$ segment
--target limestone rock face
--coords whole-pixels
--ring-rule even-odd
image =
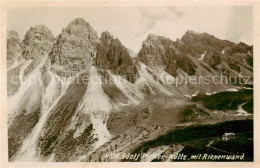
[[[102,69],[109,70],[110,70],[114,73],[120,75],[126,79],[130,82],[134,83],[136,80],[138,76],[137,65],[135,65],[134,61],[131,57],[127,48],[123,46],[121,42],[117,39],[114,39],[114,38],[110,33],[106,31],[101,34],[100,43],[97,48],[97,52],[95,60],[95,65]]]
[[[92,58],[96,55],[96,47],[99,41],[98,36],[95,30],[85,20],[81,18],[77,18],[71,22],[66,28],[62,30],[62,32],[56,39],[55,43],[51,52],[49,56],[50,57],[53,70],[57,72],[58,74],[67,76],[69,75],[73,75],[82,70],[86,70],[90,67]]]
[[[182,42],[189,47],[191,52],[196,53],[194,52],[202,53],[206,51],[210,52],[211,51],[222,51],[223,49],[234,45],[235,44],[226,40],[221,40],[217,38],[212,35],[205,33],[199,33],[192,31],[188,30],[183,36],[181,39]]]
[[[244,66],[244,64],[245,64],[252,68],[253,66],[253,46],[250,46],[244,43],[241,42],[235,45],[234,45],[228,49],[226,53],[227,61],[231,63],[233,67],[240,66],[238,65]]]
[[[232,46],[230,49],[229,51],[228,49],[228,53],[231,55],[235,53],[239,53],[243,54],[243,53],[251,55],[253,54],[253,48],[252,46],[248,46],[247,44],[241,42],[237,44]]]
[[[251,110],[253,90],[248,89],[246,83],[222,83],[221,75],[231,77],[232,82],[240,75],[252,77],[248,85],[253,84],[253,46],[249,46],[243,43],[235,44],[204,33],[187,32],[181,40],[173,41],[165,37],[150,34],[143,43],[140,51],[137,55],[122,44],[119,39],[115,38],[108,32],[102,32],[100,39],[95,31],[84,19],[78,18],[70,22],[55,39],[49,29],[42,25],[30,29],[26,34],[25,39],[21,42],[16,32],[9,32],[7,42],[7,62],[13,62],[7,70],[8,116],[8,151],[9,161],[19,162],[24,161],[50,161],[54,162],[87,161],[119,161],[105,158],[106,150],[114,153],[134,151],[136,147],[168,132],[177,125],[206,124],[212,121],[221,122],[237,119],[250,119],[254,115],[241,115],[236,112],[241,103]],[[235,88],[240,89],[214,106],[206,103],[208,98],[212,100],[220,99],[223,92]],[[223,103],[229,108],[219,108]],[[246,97],[238,99],[240,93]],[[113,80],[105,80],[110,76]],[[245,86],[247,91],[241,90]],[[207,82],[208,78],[213,82]],[[229,94],[224,92],[224,96]],[[234,97],[234,101],[230,100]]]
[[[179,42],[174,42],[171,40],[167,38],[150,34],[147,38],[143,43],[142,47],[138,55],[138,59],[145,64],[150,67],[155,68],[162,68],[167,72],[176,77],[178,68],[182,69],[184,71],[188,74],[190,75],[194,75],[196,71],[195,70],[196,66],[190,59],[186,54],[188,53],[188,49]]]
[[[252,76],[253,56],[253,46],[249,46],[241,42],[237,44],[226,40],[221,40],[213,36],[206,33],[199,33],[192,31],[188,30],[181,39],[181,42],[187,46],[189,54],[193,57],[197,58],[201,57],[202,54],[205,55],[201,60],[206,63],[209,67],[214,69],[220,72],[222,72],[228,75],[232,74],[234,76],[238,76],[238,73],[241,73],[245,75]]]
[[[219,55],[219,53],[215,51],[216,52],[210,53],[205,55],[204,60],[208,65],[210,65],[211,68],[216,69],[216,66],[221,63],[220,53]]]
[[[173,44],[171,40],[166,38],[157,36],[153,34],[149,34],[149,35],[146,40],[146,41],[143,42],[142,47],[138,55],[139,59],[140,57],[141,62],[145,63],[147,66],[154,67],[158,66],[160,67],[164,67],[163,58],[165,59],[166,58],[165,55],[165,48],[164,44],[166,44],[168,43],[168,45]],[[175,51],[177,51],[172,48],[168,48],[168,49],[172,49],[173,53]],[[163,41],[164,43],[163,45]],[[172,46],[174,45],[171,45]]]
[[[222,59],[226,61],[230,68],[236,71],[237,72],[251,76],[253,76],[252,71],[253,73],[253,46],[250,46],[241,42],[227,49],[225,55]]]
[[[9,31],[7,37],[7,64],[9,64],[11,62],[15,61],[21,54],[23,49],[23,45],[22,45],[21,41],[18,36],[18,33],[14,31]]]
[[[52,48],[53,44],[54,37],[51,32],[49,28],[48,28],[44,25],[36,25],[35,27],[31,27],[27,32],[23,41],[24,47],[23,53],[23,57],[27,60],[30,59],[34,59],[41,58],[44,54],[48,54]]]

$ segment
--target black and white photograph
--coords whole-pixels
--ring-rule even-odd
[[[254,89],[257,85],[254,78],[258,78],[255,68],[256,49],[260,45],[253,42],[258,38],[255,19],[255,11],[259,6],[253,4],[207,5],[177,5],[172,4],[150,5],[109,5],[105,2],[98,5],[66,6],[50,5],[26,6],[12,5],[5,8],[5,22],[1,24],[2,31],[1,42],[4,52],[1,56],[1,72],[5,77],[1,83],[5,83],[1,89],[2,103],[1,115],[6,118],[0,122],[7,127],[1,130],[6,136],[5,144],[6,152],[1,154],[6,158],[8,163],[49,163],[82,163],[86,168],[89,162],[165,162],[177,162],[181,164],[210,162],[213,166],[216,162],[227,163],[232,162],[249,164],[260,160],[254,156],[260,151],[256,149],[255,118],[256,113],[254,97],[258,96]]]

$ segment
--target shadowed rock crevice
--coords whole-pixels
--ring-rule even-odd
[[[173,76],[176,77],[178,68],[182,69],[184,71],[188,74],[191,75],[195,75],[196,71],[196,66],[186,54],[188,52],[186,47],[182,46],[179,42],[174,42],[170,39],[152,34],[149,34],[148,38],[143,43],[142,47],[138,55],[138,59],[142,62],[148,66],[152,68],[161,68]],[[181,51],[183,50],[184,52]]]
[[[116,38],[115,40],[114,38],[110,33],[106,31],[101,34],[100,43],[97,48],[97,52],[94,64],[98,67],[104,69],[112,71],[115,74],[117,74],[123,77],[130,82],[133,83],[137,80],[138,76],[137,66],[134,61],[130,56],[128,49],[122,45],[122,43]]]

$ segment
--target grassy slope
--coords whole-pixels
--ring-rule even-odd
[[[218,93],[208,96],[203,95],[199,96],[193,98],[193,101],[197,102],[201,102],[206,108],[213,110],[224,110],[222,111],[231,110],[236,110],[238,105],[244,102],[253,101],[253,90],[241,90],[237,92],[222,92]],[[250,109],[252,109],[252,104],[248,104],[245,109],[246,111],[250,112]]]
[[[253,114],[253,97],[249,102],[243,105],[242,108],[249,113]]]
[[[210,125],[194,126],[176,130],[152,140],[140,145],[140,146],[131,153],[137,153],[146,152],[151,148],[164,145],[170,145],[174,143],[181,143],[189,141],[193,141],[211,137],[217,137],[223,135],[224,132],[229,132],[231,131],[236,133],[239,132],[243,132],[252,131],[253,129],[253,120],[238,120],[234,121],[230,121],[214,124],[216,125]]]

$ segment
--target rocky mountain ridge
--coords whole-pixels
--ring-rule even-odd
[[[28,60],[29,59],[36,59],[41,57],[46,53],[48,54],[52,48],[54,37],[51,32],[51,30],[44,25],[36,25],[35,27],[31,27],[26,33],[23,42],[24,49],[23,51],[23,55],[24,59]]]
[[[23,47],[22,43],[18,36],[18,33],[14,31],[9,31],[7,37],[7,68],[9,68],[15,61],[16,59],[17,61],[22,52],[23,48]]]
[[[221,84],[189,83],[177,81],[180,77],[184,78],[197,77],[211,77],[225,75],[233,79],[241,75],[251,76],[251,84],[253,80],[253,46],[249,46],[243,43],[236,44],[225,40],[221,40],[206,33],[198,33],[188,30],[183,37],[174,41],[168,38],[152,34],[148,35],[147,39],[143,42],[141,50],[136,56],[116,38],[107,31],[103,32],[99,38],[95,30],[83,18],[77,18],[69,23],[55,39],[50,30],[42,25],[36,26],[27,31],[24,40],[20,40],[17,33],[12,31],[8,34],[7,45],[7,53],[8,117],[8,149],[10,161],[103,161],[107,159],[101,158],[107,150],[122,152],[130,151],[132,144],[143,142],[167,131],[177,125],[216,121],[231,120],[236,117],[234,108],[240,101],[233,102],[232,106],[227,111],[215,110],[210,109],[202,104],[192,101],[192,97],[214,95],[220,92],[238,92],[241,88],[245,87],[244,83],[239,84],[225,83]],[[88,82],[75,82],[73,77],[79,77],[80,81],[86,80]],[[18,77],[15,84],[12,80],[14,76]],[[165,126],[165,130],[159,129],[158,125]],[[244,101],[249,101],[248,94]],[[30,81],[31,77],[37,80]],[[221,78],[214,81],[220,82]],[[23,123],[29,123],[25,127]]]
[[[95,59],[94,64],[95,65],[100,68],[106,70],[110,70],[114,73],[124,77],[127,80],[133,83],[137,80],[138,76],[137,65],[135,64],[135,60],[132,59],[127,48],[123,46],[119,40],[118,38],[114,39],[114,38],[110,33],[106,31],[101,34],[100,43],[97,48],[97,51]]]
[[[66,28],[62,30],[62,32],[56,39],[52,49],[49,55],[50,61],[54,71],[59,74],[65,76],[74,75],[82,70],[85,70],[90,68],[92,58],[93,58],[96,52],[96,47],[99,41],[96,31],[83,19],[77,18],[70,23]]]
[[[12,40],[16,47],[7,47],[10,48],[16,48],[18,54],[22,52],[22,56],[25,60],[39,58],[45,53],[49,56],[48,66],[59,75],[66,76],[72,76],[89,68],[93,64],[102,69],[110,70],[116,74],[121,75],[129,81],[133,83],[138,79],[138,65],[135,60],[142,62],[151,68],[160,69],[164,70],[174,77],[179,74],[178,70],[183,71],[189,75],[196,75],[196,66],[189,56],[191,56],[205,62],[209,67],[219,71],[226,71],[222,65],[218,66],[223,61],[227,62],[228,66],[232,69],[240,73],[241,69],[246,69],[245,74],[250,74],[251,68],[253,64],[252,53],[252,47],[243,43],[235,44],[226,40],[221,40],[213,36],[206,33],[199,33],[188,30],[180,40],[173,41],[165,37],[149,34],[147,38],[143,43],[142,47],[138,54],[137,59],[130,56],[130,51],[126,47],[122,45],[119,39],[114,39],[112,35],[108,32],[102,32],[100,40],[95,30],[83,18],[77,18],[70,23],[62,32],[58,37],[54,38],[49,29],[43,25],[39,25],[32,28],[26,33],[25,38],[22,42],[14,36],[7,37],[10,45]],[[13,60],[15,53],[9,49],[7,58]],[[240,65],[241,61],[246,63],[246,65]],[[240,58],[237,62],[235,57]],[[204,54],[203,59],[199,58]],[[9,60],[8,66],[11,64]]]
[[[194,75],[196,66],[195,65],[186,54],[186,48],[182,48],[182,47],[177,45],[176,43],[169,39],[161,36],[157,36],[153,34],[149,34],[147,38],[143,43],[142,47],[138,55],[138,59],[139,58],[141,62],[145,63],[147,66],[155,68],[159,67],[164,69],[173,76],[176,77],[178,68],[182,69],[184,71],[188,74],[190,75]]]

